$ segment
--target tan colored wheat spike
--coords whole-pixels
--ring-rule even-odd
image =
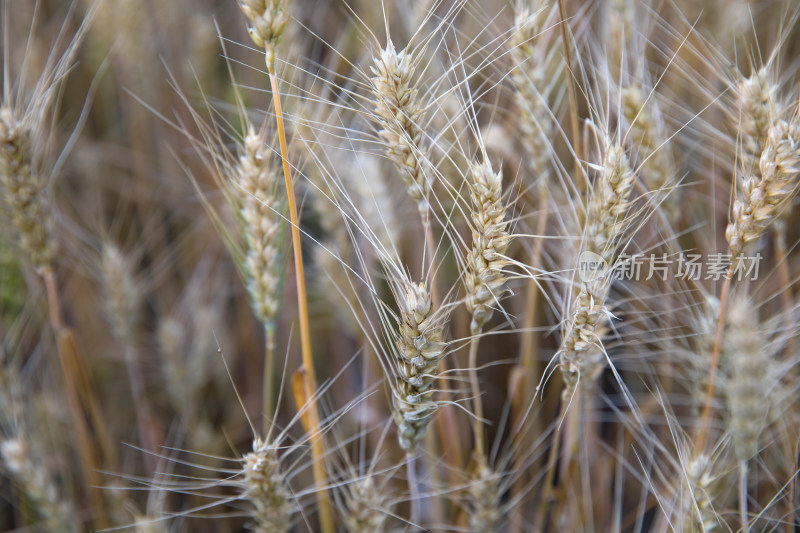
[[[396,372],[396,383],[393,389],[393,416],[398,428],[398,435],[401,446],[409,455],[414,453],[438,407],[435,401],[433,385],[438,375],[438,364],[445,354],[445,344],[443,338],[444,316],[441,310],[433,310],[431,296],[427,287],[424,283],[415,284],[403,281],[396,291],[400,314],[395,346],[396,358],[394,365]]]
[[[636,177],[630,168],[624,149],[619,144],[607,142],[605,155],[600,175],[595,184],[586,220],[583,250],[598,254],[608,264],[612,266],[617,242],[625,230],[625,216],[630,206],[630,197]],[[587,352],[598,344],[596,329],[608,312],[604,306],[610,282],[607,275],[591,283],[584,283],[575,301],[560,348],[560,364],[567,391],[573,391],[584,374],[593,375],[595,370],[588,368]]]
[[[32,456],[29,443],[23,438],[18,436],[0,441],[0,458],[4,467],[17,481],[23,489],[25,494],[34,505],[45,521],[49,530],[69,532],[77,531],[76,527],[78,523],[69,506],[59,498],[58,490],[49,475],[44,465]]]
[[[470,194],[472,205],[471,215],[473,224],[472,233],[472,247],[468,255],[465,282],[467,294],[466,303],[472,317],[471,330],[473,335],[477,335],[490,318],[504,290],[506,279],[503,269],[509,262],[505,255],[511,238],[508,233],[508,223],[505,219],[506,206],[502,197],[502,172],[494,172],[489,161],[485,160],[481,164],[473,163],[470,168]]]
[[[130,262],[114,244],[105,242],[102,252],[102,262],[101,267],[104,290],[106,297],[106,309],[111,325],[112,333],[116,339],[130,345],[135,344],[135,334],[141,299],[140,292],[136,286]]]
[[[554,40],[552,36],[543,34],[547,28],[552,10],[547,8],[547,2],[539,1],[535,10],[521,2],[517,4],[511,43],[511,56],[514,62],[514,67],[510,74],[516,88],[514,97],[519,113],[517,121],[522,134],[522,143],[527,154],[529,168],[546,182],[550,172],[550,157],[549,141],[553,128],[548,99],[552,85],[552,72],[548,70],[551,66],[553,55],[556,49],[553,45]]]
[[[500,485],[500,475],[489,466],[485,457],[477,456],[475,468],[468,490],[469,530],[478,533],[491,533],[497,531],[503,516],[501,510],[501,499],[502,493]]]
[[[250,22],[249,33],[252,40],[259,47],[264,49],[266,53],[266,62],[269,66],[275,62],[274,49],[280,41],[289,19],[286,0],[240,0],[240,6],[243,12]]]
[[[740,298],[730,306],[727,315],[728,322],[723,343],[723,361],[729,369],[725,389],[725,393],[729,410],[729,427],[734,450],[739,461],[747,461],[759,452],[759,438],[767,423],[770,403],[766,393],[768,374],[771,362],[765,347],[766,343],[758,329],[758,321],[753,318],[752,304],[745,298]]]
[[[770,128],[759,163],[760,176],[750,175],[744,180],[740,198],[734,201],[731,221],[726,230],[726,238],[729,244],[731,255],[736,256],[742,253],[748,244],[758,239],[763,232],[776,218],[798,191],[797,175],[800,170],[800,121],[795,117],[790,121],[778,120]]]
[[[741,76],[736,87],[736,97],[739,110],[739,116],[736,124],[742,148],[742,164],[745,174],[759,173],[759,161],[767,140],[771,125],[778,119],[780,111],[777,102],[777,85],[771,81],[769,71],[765,66],[756,71],[749,77]]]
[[[266,324],[274,320],[278,307],[278,289],[280,281],[278,277],[279,259],[279,246],[278,237],[280,230],[279,218],[276,213],[278,200],[275,194],[276,170],[270,163],[270,149],[262,134],[256,134],[251,128],[244,140],[238,166],[235,170],[234,192],[239,200],[242,229],[246,243],[244,266],[247,288],[253,309],[258,319]]]
[[[2,106],[0,110],[0,188],[2,192],[4,207],[16,231],[20,247],[27,254],[36,270],[41,274],[50,269],[56,244],[52,235],[53,223],[50,194],[48,187],[48,179],[36,171],[33,152],[32,125],[26,120],[15,116],[14,112],[9,106]]]
[[[661,189],[675,173],[675,165],[665,141],[664,135],[660,130],[656,105],[652,95],[648,101],[647,95],[640,85],[631,85],[622,89],[621,100],[622,109],[625,119],[631,124],[629,135],[643,162],[641,177],[647,191],[655,191]]]
[[[379,489],[370,475],[349,484],[345,503],[347,510],[343,518],[348,532],[355,533],[382,533],[387,517],[387,503],[380,493]]]
[[[682,511],[683,515],[677,525],[683,528],[682,531],[699,531],[712,532],[720,526],[720,521],[713,505],[714,501],[713,478],[711,471],[713,464],[706,455],[702,454],[690,460],[686,467],[686,479],[682,482],[688,485],[687,495],[682,500],[684,505]]]
[[[242,460],[244,477],[243,486],[244,491],[243,496],[253,505],[254,509],[250,514],[254,522],[253,530],[259,533],[283,533],[290,530],[292,515],[295,509],[295,505],[280,466],[279,450],[275,445],[265,442],[260,439],[255,439],[253,443],[253,451],[245,455]]]
[[[387,46],[375,60],[371,70],[373,77],[371,78],[374,110],[374,119],[380,129],[378,133],[385,146],[386,154],[393,162],[402,176],[412,199],[417,205],[424,224],[428,224],[430,207],[428,199],[431,188],[430,178],[426,171],[428,149],[420,126],[424,110],[419,98],[414,78],[415,74],[416,60],[410,51],[404,50],[398,52],[390,41]]]

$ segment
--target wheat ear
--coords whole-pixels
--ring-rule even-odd
[[[726,230],[726,236],[732,256],[737,256],[743,252],[747,244],[757,240],[763,232],[776,218],[797,192],[797,176],[800,169],[800,122],[795,118],[790,121],[778,120],[770,128],[759,163],[760,177],[751,174],[743,182],[740,199],[735,200],[732,209],[732,219]]]
[[[291,526],[291,517],[295,510],[295,506],[292,496],[280,467],[279,447],[256,438],[253,443],[253,450],[242,458],[244,479],[243,484],[243,496],[252,504],[254,508],[250,515],[254,523],[254,531],[261,533],[284,533],[289,531]]]
[[[274,416],[275,320],[279,303],[278,297],[280,282],[279,275],[280,261],[279,246],[280,226],[278,212],[279,202],[275,194],[277,177],[271,162],[271,148],[266,142],[263,132],[257,133],[250,127],[241,148],[238,166],[234,170],[234,182],[238,190],[234,192],[239,201],[242,231],[246,245],[244,268],[246,283],[251,305],[256,316],[264,324],[266,354],[264,366],[263,401],[263,412],[266,417]]]
[[[393,389],[393,416],[398,428],[398,435],[401,446],[409,455],[413,455],[429,424],[438,407],[434,399],[435,390],[432,386],[439,374],[437,366],[445,354],[445,345],[443,335],[445,316],[442,311],[433,309],[429,290],[424,283],[416,284],[402,281],[395,291],[400,314],[397,334],[395,338],[395,356],[396,383]]]
[[[48,179],[39,167],[43,163],[41,151],[34,148],[36,131],[41,125],[46,109],[26,109],[21,117],[16,115],[12,106],[7,102],[0,106],[0,192],[3,196],[2,207],[13,225],[20,247],[44,281],[49,307],[51,325],[56,336],[59,359],[78,440],[83,473],[89,486],[96,487],[100,485],[94,442],[90,436],[89,425],[84,409],[86,407],[94,423],[100,442],[109,450],[109,439],[93,392],[89,387],[83,354],[78,350],[73,331],[65,324],[61,311],[61,302],[52,261],[56,242],[53,236],[53,208]],[[90,488],[90,494],[94,502],[99,504],[100,494],[96,488]],[[43,73],[42,84],[56,73]],[[104,523],[105,517],[101,508],[97,522]],[[47,107],[50,101],[29,104]],[[70,57],[70,52],[65,55],[64,62]]]
[[[380,129],[378,133],[385,146],[386,154],[398,169],[407,187],[410,196],[417,206],[424,225],[429,225],[430,207],[428,199],[431,188],[430,178],[426,173],[425,167],[428,161],[428,149],[423,137],[421,126],[424,108],[419,99],[418,89],[415,84],[415,75],[416,59],[408,49],[398,52],[390,41],[371,66],[374,119]]]
[[[471,330],[472,338],[470,343],[469,366],[470,378],[475,409],[474,430],[476,442],[476,451],[480,457],[484,455],[483,434],[482,427],[483,411],[477,374],[477,354],[479,338],[485,324],[491,317],[505,289],[506,279],[504,269],[509,262],[505,255],[511,238],[508,232],[508,223],[505,219],[506,206],[502,196],[502,172],[493,170],[490,161],[484,156],[483,163],[472,162],[469,172],[470,178],[469,184],[471,204],[472,232],[472,246],[466,258],[466,269],[464,280],[466,291],[466,305],[471,317]]]
[[[468,490],[468,516],[469,530],[476,533],[491,533],[497,531],[503,517],[501,510],[501,502],[502,492],[500,484],[500,475],[489,466],[486,457],[480,454],[476,454],[476,462]]]
[[[60,500],[57,488],[43,465],[32,456],[29,444],[21,436],[0,441],[0,455],[1,463],[5,468],[17,481],[23,489],[25,494],[34,505],[52,531],[78,532],[76,518],[68,504]]]
[[[766,67],[762,67],[748,77],[741,76],[737,84],[735,93],[739,112],[738,120],[736,125],[742,148],[742,165],[746,173],[758,172],[759,161],[767,140],[771,126],[779,116],[779,109],[776,98],[777,90],[776,84],[771,81],[769,72]]]
[[[586,219],[583,250],[599,255],[607,265],[613,264],[616,244],[625,230],[625,215],[630,205],[630,197],[634,184],[635,176],[630,167],[623,148],[618,144],[607,142],[605,155],[600,174],[595,185]],[[599,323],[608,313],[605,302],[610,281],[607,274],[593,283],[584,283],[575,301],[560,348],[560,364],[566,387],[566,392],[574,391],[582,375],[589,370],[588,374],[595,374],[588,366],[587,352],[598,344],[595,331]]]
[[[4,203],[10,219],[16,230],[20,246],[30,259],[37,272],[42,275],[52,270],[52,262],[55,244],[52,234],[53,224],[50,196],[47,179],[31,167],[35,157],[33,153],[31,126],[15,116],[11,108],[4,106],[0,108],[0,187],[3,191]]]
[[[660,112],[654,100],[655,95],[648,96],[640,85],[631,85],[622,89],[621,98],[622,113],[630,125],[629,133],[642,161],[642,170],[640,174],[645,187],[649,191],[656,191],[664,187],[675,174],[676,170],[669,148],[659,123]],[[668,205],[669,209],[677,215],[677,205]]]
[[[387,503],[371,476],[368,475],[349,484],[347,488],[348,492],[345,498],[345,504],[347,511],[344,517],[344,521],[347,531],[353,533],[381,533],[384,529],[387,516]]]

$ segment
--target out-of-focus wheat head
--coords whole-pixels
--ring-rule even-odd
[[[4,207],[17,232],[19,245],[29,257],[35,269],[40,273],[52,268],[52,260],[55,248],[55,242],[52,234],[54,226],[49,178],[38,171],[32,145],[34,132],[30,121],[32,117],[17,117],[11,107],[4,105],[0,108],[0,185],[3,191]]]
[[[254,522],[254,530],[260,533],[279,533],[288,531],[291,526],[291,517],[295,509],[291,492],[288,488],[281,467],[279,455],[280,449],[276,446],[257,438],[253,443],[253,451],[245,455],[242,460],[244,478],[243,482],[244,496],[255,508],[250,515]]]
[[[345,503],[346,509],[342,515],[348,532],[355,533],[378,533],[383,532],[387,518],[387,502],[376,485],[372,476],[368,475],[347,484],[346,489]]]

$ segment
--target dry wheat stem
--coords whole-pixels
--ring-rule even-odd
[[[329,497],[324,487],[327,479],[324,461],[324,446],[320,429],[320,415],[313,391],[317,390],[317,383],[313,359],[307,298],[296,199],[288,159],[288,152],[277,78],[273,65],[268,64],[269,77],[271,85],[286,188],[289,208],[296,281],[303,365],[305,373],[306,392],[311,402],[307,415],[310,427],[314,479],[318,487],[317,500],[319,505],[320,523],[324,533],[334,533],[333,517]]]

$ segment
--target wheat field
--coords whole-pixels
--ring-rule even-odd
[[[18,532],[481,532],[792,532],[800,530],[800,253],[796,196],[800,186],[800,1],[783,0],[0,0],[3,79],[0,131],[0,530]]]

